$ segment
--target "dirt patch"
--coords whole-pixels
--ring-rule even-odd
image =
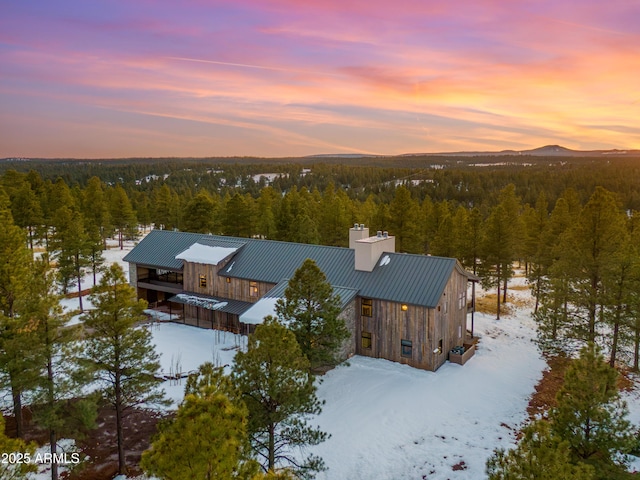
[[[477,312],[482,313],[496,315],[497,313],[497,295],[494,293],[488,293],[480,297],[476,298],[475,309]],[[513,311],[509,303],[505,304],[501,302],[501,315],[510,315]]]
[[[462,461],[452,466],[452,470],[455,471],[462,471],[467,469],[468,468],[464,461]]]
[[[118,470],[118,459],[115,429],[115,411],[108,407],[104,407],[99,410],[98,427],[89,436],[79,443],[80,448],[91,459],[83,470],[71,476],[69,480],[108,480],[113,478]],[[129,412],[125,418],[125,425],[123,435],[125,442],[126,458],[129,474],[140,474],[139,464],[142,452],[149,448],[152,437],[156,432],[158,422],[168,416],[153,411],[141,409],[134,409]]]
[[[89,432],[83,440],[78,441],[77,445],[83,454],[90,458],[80,471],[76,471],[65,477],[71,480],[111,480],[118,472],[118,459],[115,429],[115,411],[108,407],[101,407],[98,413],[97,428]],[[158,421],[170,417],[170,415],[142,409],[132,409],[125,418],[124,434],[127,466],[130,475],[142,474],[139,464],[142,452],[149,448],[151,439],[156,432]],[[24,422],[25,440],[34,442],[40,446],[48,442],[48,433],[33,422],[31,410],[26,406],[23,410]],[[5,416],[7,436],[15,437],[15,422],[13,416]]]
[[[556,407],[556,396],[559,390],[563,386],[565,372],[571,361],[572,360],[564,356],[547,357],[548,368],[543,373],[543,377],[535,387],[535,392],[532,396],[527,407],[527,412],[532,421],[535,417],[543,415],[551,408]]]

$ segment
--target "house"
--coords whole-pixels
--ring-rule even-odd
[[[349,230],[349,248],[314,245],[248,238],[241,238],[160,230],[153,230],[123,259],[130,264],[130,282],[137,290],[138,296],[148,301],[151,307],[162,307],[179,314],[182,322],[202,327],[228,330],[244,334],[250,334],[266,315],[274,313],[276,300],[283,296],[288,280],[307,257],[315,261],[341,299],[342,317],[352,336],[345,343],[341,353],[344,359],[354,354],[386,359],[434,371],[446,361],[450,350],[468,341],[467,326],[468,312],[473,316],[474,297],[468,302],[469,283],[477,281],[476,277],[464,270],[457,259],[395,252],[395,238],[382,231],[369,237],[369,228],[356,224]]]

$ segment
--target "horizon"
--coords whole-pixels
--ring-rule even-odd
[[[640,6],[620,0],[605,4],[596,1],[531,4],[516,2],[506,6],[485,0],[446,5],[431,1],[404,0],[390,8],[385,2],[340,2],[328,0],[300,4],[287,0],[230,2],[190,0],[175,6],[169,3],[109,1],[11,2],[3,0],[0,29],[0,158],[73,158],[82,159],[247,157],[274,158],[326,155],[368,155],[395,156],[417,152],[477,152],[536,149],[532,145],[560,145],[573,150],[640,150],[640,91],[635,83],[640,74],[640,59],[633,47],[639,43]]]

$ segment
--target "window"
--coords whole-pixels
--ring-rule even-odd
[[[258,295],[258,286],[256,281],[251,281],[250,284],[249,289],[249,293],[251,297],[257,297]]]
[[[361,303],[361,315],[364,316],[368,317],[372,317],[372,299],[370,299],[362,298]]]
[[[411,357],[412,355],[412,342],[408,340],[401,340],[401,355],[407,357]]]
[[[466,305],[466,292],[460,292],[458,296],[458,307],[459,309],[463,309]]]
[[[199,286],[202,288],[206,288],[207,284],[206,275],[201,274],[199,277]]]
[[[372,333],[363,331],[362,334],[361,338],[362,346],[363,349],[371,349],[372,345]]]

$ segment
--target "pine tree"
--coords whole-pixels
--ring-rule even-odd
[[[311,369],[326,366],[333,366],[339,362],[338,353],[344,341],[350,336],[343,320],[339,318],[340,310],[340,301],[339,296],[335,295],[324,274],[313,260],[307,259],[296,271],[288,283],[283,299],[279,299],[276,305],[276,311],[278,316],[294,333],[303,353],[309,360]]]
[[[619,258],[616,252],[620,249],[626,234],[625,218],[613,194],[598,186],[581,212],[576,223],[561,237],[559,255],[553,267],[554,271],[567,277],[569,294],[568,303],[569,328],[567,334],[573,339],[583,343],[599,341],[600,310],[609,306],[610,299],[606,294],[605,285],[610,282],[612,273],[616,268],[614,263]]]
[[[51,241],[51,249],[58,264],[58,277],[64,293],[68,292],[67,288],[75,283],[78,289],[80,311],[83,312],[82,293],[82,280],[86,267],[90,265],[91,259],[92,246],[83,225],[82,218],[66,207],[62,207],[56,212],[55,223],[55,233]]]
[[[106,249],[106,241],[112,230],[109,210],[103,184],[98,177],[94,176],[88,180],[87,185],[83,193],[82,212],[87,232],[94,243],[98,236],[102,239],[102,249]]]
[[[482,246],[482,274],[484,287],[497,287],[497,318],[500,319],[501,303],[506,302],[506,291],[507,283],[512,275],[512,264],[516,258],[518,251],[518,243],[517,238],[520,231],[519,224],[519,201],[515,194],[515,188],[511,183],[500,192],[500,201],[492,210],[485,224]]]
[[[252,230],[252,223],[251,219],[252,215],[251,206],[243,195],[236,193],[226,202],[224,209],[224,219],[223,230],[226,235],[241,237],[247,237],[251,236]]]
[[[27,228],[29,246],[33,251],[33,245],[34,237],[38,227],[44,222],[43,213],[38,199],[30,184],[25,181],[21,186],[14,196],[11,203],[12,214],[15,224],[23,228]]]
[[[259,467],[256,462],[247,459],[249,446],[247,429],[248,411],[237,390],[221,368],[216,368],[209,362],[200,367],[196,374],[190,375],[185,390],[185,397],[178,410],[175,419],[161,424],[159,432],[153,440],[150,450],[143,453],[141,465],[146,472],[166,479],[179,480],[204,479],[209,480],[253,477]]]
[[[321,405],[316,396],[316,387],[308,377],[309,361],[302,353],[294,334],[271,317],[267,317],[264,323],[258,326],[254,334],[250,335],[247,352],[237,352],[233,369],[233,378],[249,411],[249,431],[252,448],[265,471],[273,471],[282,467],[289,467],[303,478],[313,478],[315,473],[325,469],[323,460],[312,455],[300,460],[292,453],[297,449],[321,443],[328,435],[308,425],[306,417],[320,413]]]
[[[4,417],[0,414],[0,453],[9,454],[13,452],[21,454],[24,456],[28,455],[33,461],[15,462],[0,462],[0,479],[5,480],[26,480],[27,476],[30,472],[34,472],[38,469],[34,460],[36,445],[32,443],[27,444],[22,440],[9,438],[5,433],[5,422]]]
[[[51,455],[57,454],[57,442],[61,435],[76,435],[79,430],[85,430],[93,427],[96,414],[96,407],[93,399],[82,399],[82,388],[91,380],[90,373],[79,365],[76,354],[79,337],[77,329],[65,326],[69,316],[62,313],[59,296],[55,293],[55,277],[46,255],[42,259],[38,259],[35,263],[30,282],[30,297],[25,306],[25,316],[34,327],[38,341],[34,348],[37,353],[34,369],[39,373],[38,384],[33,396],[33,403],[39,406],[33,416],[37,423],[48,430]],[[58,480],[58,465],[54,461],[51,465],[51,480]]]
[[[124,238],[128,233],[135,232],[137,227],[137,219],[129,199],[125,190],[118,184],[115,188],[110,191],[109,210],[111,221],[118,234],[118,242],[120,249],[124,249]]]
[[[10,388],[18,437],[23,437],[22,394],[34,387],[35,380],[32,365],[34,334],[32,326],[27,324],[22,317],[23,313],[19,307],[29,297],[28,284],[32,262],[31,253],[27,246],[24,231],[14,224],[8,205],[8,198],[0,189],[0,386]]]
[[[158,388],[161,381],[155,376],[160,367],[157,354],[151,342],[150,332],[145,328],[136,328],[136,323],[144,320],[143,310],[146,306],[145,300],[137,300],[134,289],[128,285],[121,267],[117,264],[112,264],[104,274],[98,286],[93,288],[90,299],[95,308],[85,315],[84,322],[87,328],[86,343],[83,355],[84,362],[95,371],[96,377],[104,386],[101,392],[105,400],[116,412],[115,432],[117,437],[119,473],[126,474],[125,446],[123,434],[123,427],[125,416],[130,410],[142,404],[164,404],[164,392]]]
[[[389,230],[395,235],[397,251],[409,253],[423,253],[423,239],[420,218],[420,209],[417,202],[412,198],[409,190],[403,184],[396,189],[394,198],[389,207],[390,220]]]
[[[487,462],[487,473],[490,480],[595,480],[595,474],[592,466],[580,464],[572,464],[571,459],[571,453],[568,443],[553,435],[548,420],[539,420],[532,423],[523,429],[521,438],[516,448],[506,451],[498,449]]]
[[[277,230],[276,226],[275,213],[277,209],[277,195],[275,191],[272,187],[265,187],[260,192],[256,207],[256,232],[261,238],[270,239],[274,239],[276,236]]]
[[[201,191],[187,203],[185,207],[183,228],[187,231],[197,233],[213,233],[215,226],[215,219],[218,215],[219,207],[207,192]]]
[[[549,415],[552,433],[568,443],[573,462],[585,462],[594,466],[598,472],[602,468],[625,471],[625,456],[633,446],[633,433],[631,425],[626,418],[628,411],[625,403],[621,401],[617,387],[618,372],[607,364],[595,345],[591,343],[581,349],[580,356],[567,369],[563,386],[557,394],[557,407],[552,410]]]

